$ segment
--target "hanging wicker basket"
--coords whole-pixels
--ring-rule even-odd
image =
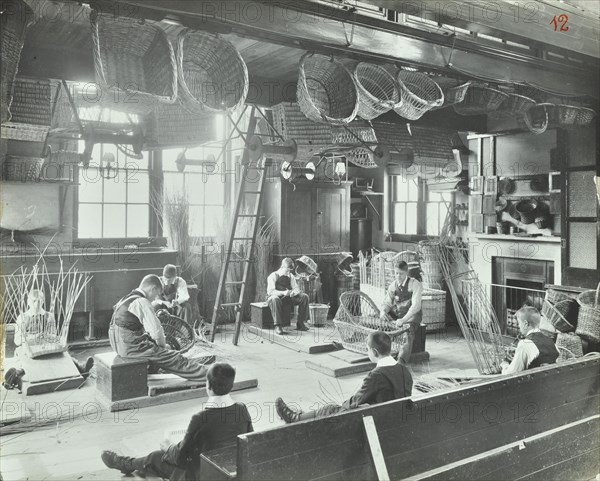
[[[455,112],[460,115],[484,115],[496,110],[509,96],[505,93],[497,89],[491,88],[484,84],[476,83],[471,83],[462,102],[453,105]]]
[[[363,62],[359,62],[354,69],[355,82],[359,93],[359,100],[358,115],[366,120],[371,120],[385,113],[398,106],[401,101],[400,96],[396,82],[393,76],[383,67]]]
[[[173,104],[177,97],[177,67],[174,51],[164,31],[159,27],[148,22],[140,24],[128,19],[103,15],[94,10],[90,16],[92,30],[93,52],[96,82],[100,87],[106,100],[112,102],[111,109],[138,114],[147,114],[160,103]]]
[[[376,168],[379,166],[375,160],[375,157],[373,151],[365,147],[359,147],[349,151],[345,155],[346,159],[352,164],[362,168]]]
[[[247,67],[241,56],[234,46],[229,42],[220,38],[214,34],[186,29],[179,34],[177,41],[177,58],[178,76],[181,100],[184,106],[193,113],[230,111],[235,110],[244,104],[248,92],[249,84]]]
[[[33,182],[38,181],[40,178],[42,167],[44,163],[44,159],[40,158],[13,156],[10,155],[5,157],[4,166],[4,178],[8,181]]]
[[[34,17],[33,10],[24,2],[20,0],[7,0],[2,2],[2,11],[0,15],[0,62],[1,66],[0,87],[0,123],[8,122],[11,118],[10,107],[12,102],[14,83],[17,72],[26,32]]]
[[[596,343],[600,342],[600,285],[599,283],[596,291],[592,290],[579,294],[577,300],[580,305],[576,332],[578,335]]]
[[[400,70],[397,75],[396,80],[398,82],[401,99],[402,102],[393,109],[399,115],[410,120],[416,120],[420,118],[428,111],[434,108],[440,107],[444,102],[444,95],[438,84],[423,73]]]
[[[553,110],[554,104],[548,103],[538,103],[525,112],[521,114],[517,117],[519,123],[522,127],[526,127],[531,132],[537,134],[542,134],[547,130],[550,118],[549,113]]]
[[[596,114],[596,112],[589,108],[581,107],[575,119],[575,125],[581,127],[588,126],[592,121]]]
[[[443,107],[450,106],[459,103],[463,101],[467,91],[472,82],[468,81],[468,82],[449,88],[444,91],[444,100]]]
[[[508,96],[495,111],[490,114],[495,117],[512,117],[523,114],[536,105],[536,101],[526,96],[515,94],[508,94]]]

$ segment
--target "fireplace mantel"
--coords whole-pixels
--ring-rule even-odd
[[[490,239],[496,239],[504,241],[515,242],[537,242],[556,243],[560,244],[562,238],[558,236],[545,236],[529,237],[512,235],[496,234],[470,234],[469,238]]]

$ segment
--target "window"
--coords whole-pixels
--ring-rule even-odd
[[[400,234],[410,234],[414,235],[418,233],[417,224],[417,208],[419,196],[419,185],[417,179],[408,179],[400,175],[393,175],[391,178],[391,193],[392,197],[391,204],[391,228],[392,232]]]
[[[88,169],[79,168],[78,238],[110,238],[149,237],[150,202],[148,164],[148,154],[144,152],[142,160],[128,157],[111,144],[96,144],[92,154],[93,158]],[[111,170],[107,170],[105,162],[111,160]],[[85,146],[80,145],[80,152]]]
[[[166,203],[175,201],[183,195],[189,204],[189,234],[195,237],[214,237],[221,233],[227,226],[224,225],[225,185],[225,176],[222,172],[222,163],[216,164],[208,162],[201,166],[186,166],[183,172],[178,172],[176,158],[182,153],[183,149],[163,149],[164,194]],[[194,160],[205,159],[211,154],[218,158],[220,147],[198,147],[185,150],[186,159]],[[164,215],[163,231],[167,236],[168,228],[168,216]]]
[[[427,192],[426,213],[426,235],[439,236],[440,234],[450,207],[452,200],[452,193],[441,193]]]

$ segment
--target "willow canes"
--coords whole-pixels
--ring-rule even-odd
[[[450,237],[451,221],[452,214],[450,209],[440,235],[439,257],[443,275],[450,292],[459,325],[468,345],[478,370],[482,374],[495,374],[501,371],[500,365],[504,357],[502,337],[498,320],[486,290],[471,267],[464,252]],[[462,293],[462,302],[459,295]]]

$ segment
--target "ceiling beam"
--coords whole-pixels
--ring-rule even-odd
[[[598,99],[599,81],[597,68],[570,66],[566,69],[563,63],[551,61],[508,50],[502,47],[486,46],[452,36],[429,32],[379,19],[304,0],[269,2],[264,3],[244,0],[191,2],[183,0],[131,0],[113,3],[100,0],[99,5],[107,9],[120,7],[121,12],[128,11],[134,16],[152,19],[161,19],[168,14],[178,16],[184,24],[206,30],[220,30],[238,35],[305,49],[365,60],[384,62],[398,62],[433,69],[463,77],[478,77],[500,82],[523,82],[541,89],[569,96],[588,95]]]
[[[598,15],[591,11],[584,11],[568,4],[555,2],[523,0],[497,0],[493,2],[477,0],[454,0],[450,1],[430,0],[361,0],[361,3],[376,6],[408,15],[416,16],[447,25],[451,25],[471,31],[495,36],[529,45],[533,42],[548,45],[559,51],[568,51],[600,59],[600,32]],[[557,20],[556,30],[552,23],[555,16]]]

